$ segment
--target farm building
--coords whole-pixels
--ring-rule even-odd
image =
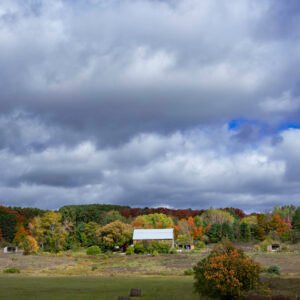
[[[168,228],[166,229],[134,229],[133,236],[133,241],[134,243],[138,242],[149,241],[170,241],[171,243],[172,248],[174,248],[174,229],[172,228]]]
[[[18,247],[12,246],[8,246],[3,249],[3,253],[17,253],[18,251]]]
[[[281,245],[278,243],[274,243],[267,246],[267,251],[273,252],[278,251],[282,250],[281,249]]]

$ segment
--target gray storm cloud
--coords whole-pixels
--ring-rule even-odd
[[[284,124],[300,124],[299,74],[300,50],[298,31],[300,19],[300,8],[297,1],[276,2],[272,1],[197,1],[103,0],[75,1],[2,0],[0,5],[0,162],[2,173],[0,177],[1,200],[4,204],[37,206],[55,208],[68,203],[108,202],[144,206],[157,205],[202,207],[232,205],[253,209],[262,209],[274,204],[299,201],[298,143],[299,131],[295,129],[277,131]],[[253,122],[232,130],[225,126],[232,119],[252,120]]]

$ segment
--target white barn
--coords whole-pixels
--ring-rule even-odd
[[[172,228],[169,228],[165,229],[134,229],[133,234],[133,242],[142,241],[152,241],[157,240],[155,241],[170,240],[172,243],[172,248],[174,248],[174,229]]]

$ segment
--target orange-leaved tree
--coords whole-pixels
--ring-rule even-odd
[[[209,256],[203,259],[194,267],[195,281],[195,290],[202,295],[208,296],[213,298],[230,299],[240,299],[244,292],[254,289],[259,286],[260,265],[244,254],[242,250],[235,248],[230,242],[226,241],[217,246],[210,254]]]
[[[34,237],[33,237],[29,235],[25,235],[20,245],[23,249],[24,251],[24,255],[32,254],[36,254],[38,252],[39,248],[38,244]]]

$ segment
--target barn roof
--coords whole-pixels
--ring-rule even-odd
[[[174,238],[174,234],[173,233],[174,229],[173,228],[170,228],[166,229],[134,229],[133,236],[133,240],[171,240]]]

